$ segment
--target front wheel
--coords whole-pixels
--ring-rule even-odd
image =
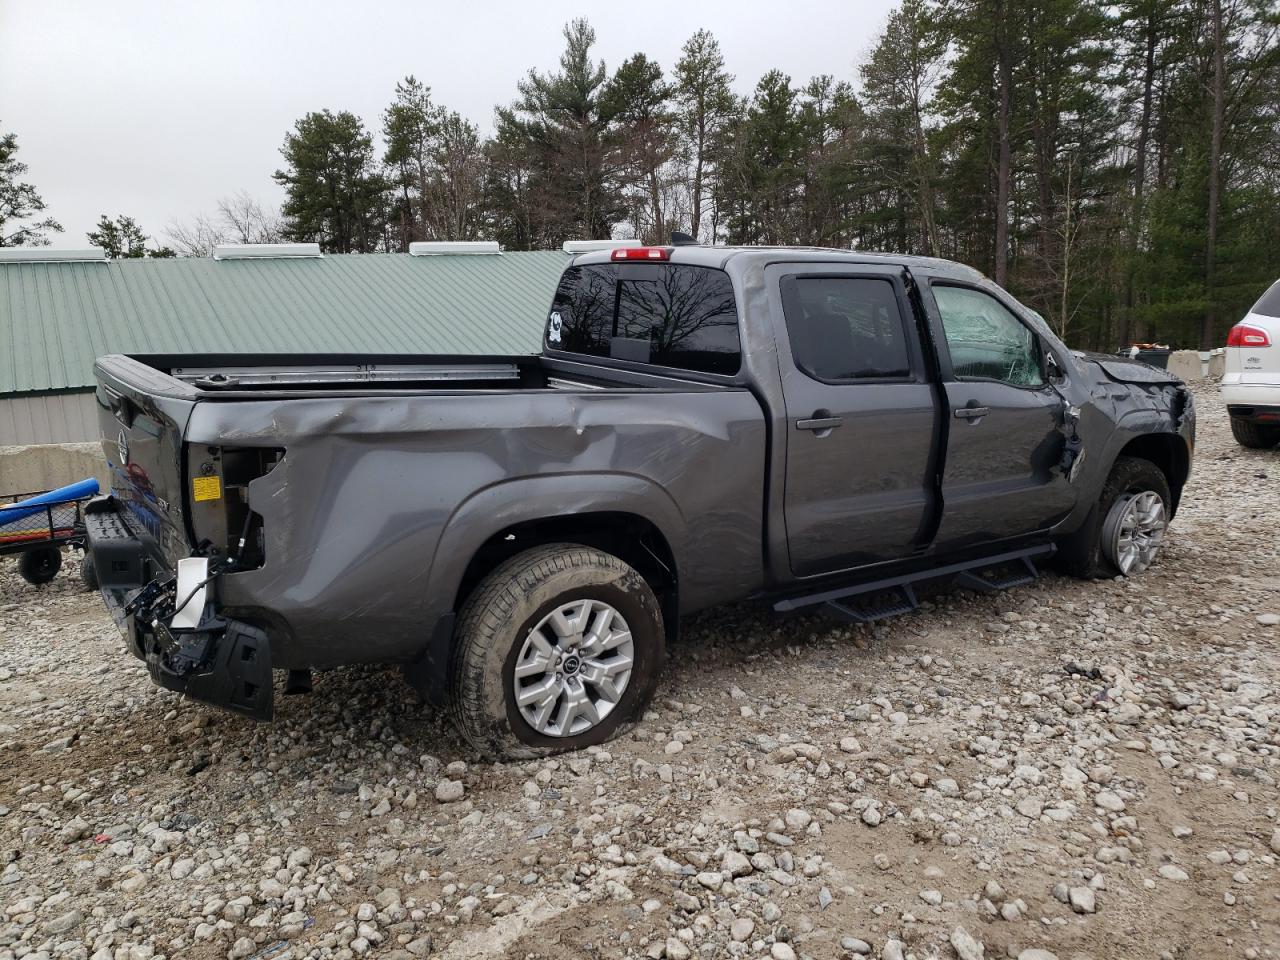
[[[1230,422],[1233,435],[1237,442],[1243,447],[1257,449],[1265,449],[1276,446],[1280,441],[1280,427],[1262,425],[1249,421],[1236,418],[1231,418]]]
[[[479,584],[464,605],[458,625],[452,682],[452,710],[456,723],[469,742],[486,757],[529,758],[603,743],[623,731],[644,708],[655,686],[665,652],[663,619],[658,601],[645,579],[621,559],[590,547],[564,543],[534,548],[505,561]]]
[[[1134,457],[1121,457],[1116,460],[1098,502],[1080,529],[1059,543],[1059,559],[1067,572],[1085,579],[1136,575],[1153,564],[1163,544],[1172,502],[1168,482],[1163,472],[1151,461]]]

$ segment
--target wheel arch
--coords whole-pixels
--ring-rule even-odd
[[[1139,435],[1127,441],[1112,460],[1108,474],[1119,458],[1128,456],[1147,460],[1157,466],[1164,475],[1168,484],[1172,501],[1170,505],[1170,519],[1176,514],[1182,491],[1190,472],[1190,455],[1186,443],[1180,436],[1170,433],[1149,433]]]
[[[554,543],[573,543],[591,547],[616,556],[640,573],[658,597],[663,608],[664,621],[675,619],[679,579],[676,559],[670,544],[659,527],[649,519],[639,514],[625,511],[599,511],[594,512],[533,518],[516,523],[495,532],[478,547],[465,568],[452,604],[453,611],[460,610],[476,586],[485,576],[510,557],[542,545]]]
[[[430,565],[427,590],[432,599],[429,633],[420,657],[405,666],[405,678],[429,703],[444,703],[455,644],[454,623],[468,597],[485,576],[509,557],[547,543],[577,543],[610,553],[632,566],[649,584],[660,602],[667,642],[678,636],[680,565],[687,529],[683,515],[667,491],[646,478],[624,474],[561,474],[552,476],[513,479],[480,490],[457,508],[444,528]]]

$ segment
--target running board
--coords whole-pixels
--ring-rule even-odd
[[[952,578],[956,586],[984,593],[993,593],[1032,582],[1039,576],[1033,559],[1051,556],[1055,551],[1053,544],[1035,547],[922,570],[908,574],[836,588],[812,594],[781,599],[772,604],[775,613],[787,613],[818,607],[818,611],[847,622],[869,623],[915,610],[919,604],[914,588],[917,583]],[[1000,571],[1005,566],[1016,568],[1011,571]]]

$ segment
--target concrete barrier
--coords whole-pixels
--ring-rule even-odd
[[[1167,368],[1170,373],[1184,380],[1197,380],[1202,378],[1204,374],[1199,352],[1191,350],[1176,350],[1170,354]]]
[[[1220,379],[1224,376],[1225,370],[1225,354],[1222,350],[1218,350],[1211,353],[1208,363],[1208,376],[1215,378]]]
[[[107,489],[109,482],[108,470],[100,443],[69,443],[19,446],[0,446],[0,496],[8,497],[52,489],[91,477],[96,477],[103,490]]]

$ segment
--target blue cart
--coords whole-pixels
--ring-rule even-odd
[[[85,528],[83,518],[83,505],[99,492],[97,481],[92,479],[55,490],[15,498],[14,502],[0,505],[0,556],[18,554],[18,572],[27,582],[38,585],[51,582],[61,568],[64,549],[70,547],[83,550],[85,545]],[[89,554],[81,559],[81,576],[87,587],[96,588],[96,579]]]

